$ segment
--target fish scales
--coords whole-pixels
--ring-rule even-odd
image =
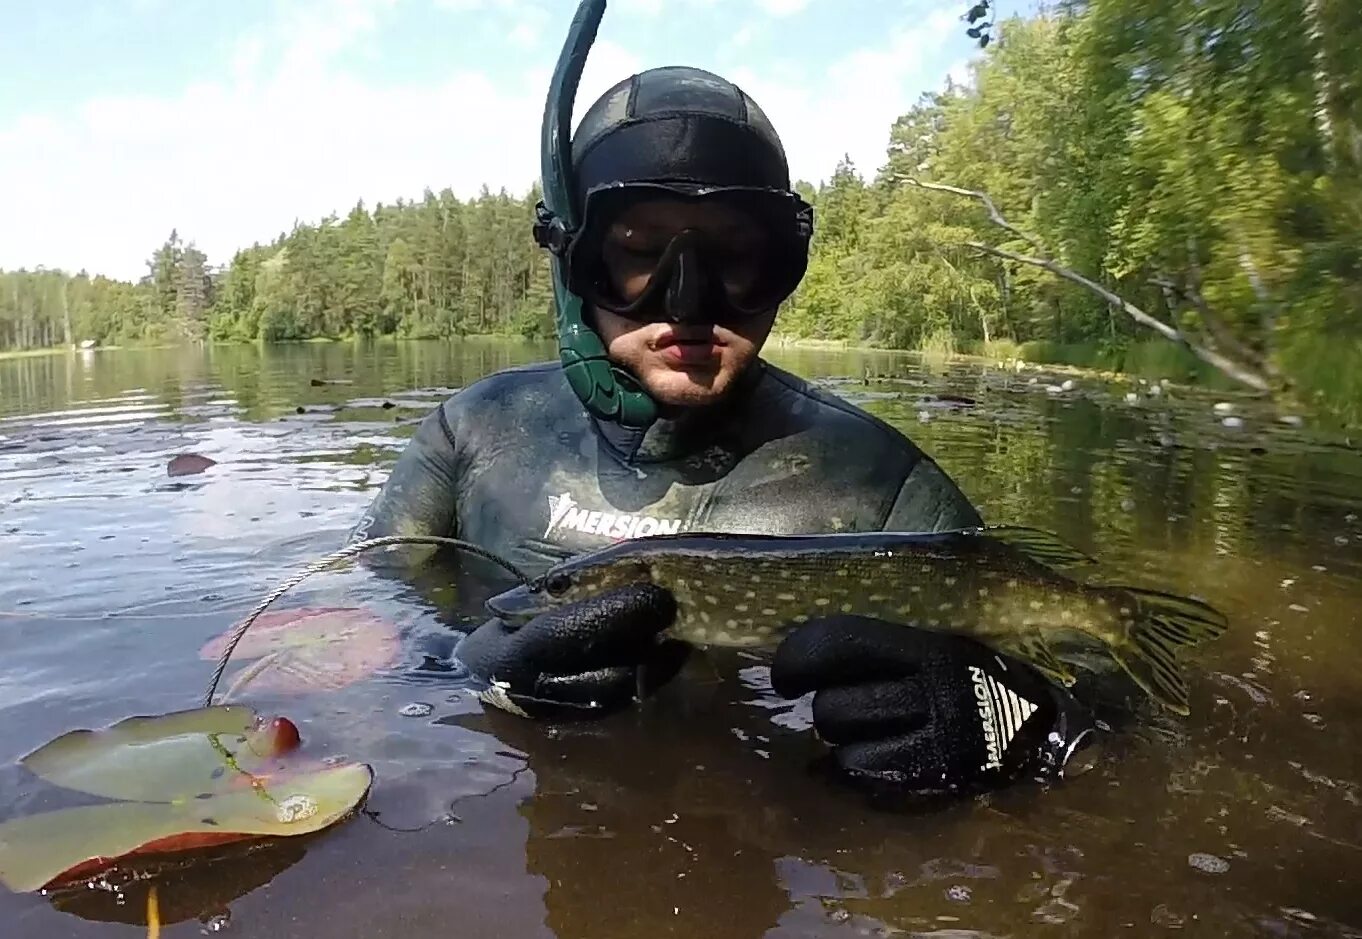
[[[930,629],[963,633],[983,639],[1012,637],[1021,629],[1114,633],[1120,624],[1119,608],[1104,602],[1102,594],[1057,576],[1035,561],[997,552],[989,558],[987,546],[965,543],[961,550],[924,552],[886,549],[877,557],[853,550],[771,548],[718,555],[700,548],[650,557],[650,581],[671,591],[677,600],[677,618],[668,635],[700,645],[767,646],[790,629],[817,616],[840,614],[862,615]]]
[[[934,533],[882,532],[784,536],[736,534],[659,535],[626,540],[562,562],[538,578],[488,600],[489,611],[513,623],[621,587],[647,582],[670,591],[676,602],[676,618],[665,634],[694,644],[739,647],[775,646],[787,632],[814,618],[845,614],[866,616],[915,627],[968,635],[1027,662],[1057,681],[1070,685],[1076,679],[1055,651],[1062,647],[1089,650],[1096,644],[1154,698],[1176,713],[1188,713],[1187,690],[1175,659],[1180,650],[1221,635],[1228,623],[1217,610],[1199,601],[1137,587],[1081,583],[1054,568],[1091,560],[1047,533],[1021,528],[993,528]]]

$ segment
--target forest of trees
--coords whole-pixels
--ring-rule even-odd
[[[902,348],[1001,349],[1028,343],[1027,354],[1078,346],[1110,362],[1135,340],[1156,336],[1131,308],[1252,377],[1308,385],[1322,365],[1362,360],[1362,45],[1362,17],[1354,0],[1071,0],[1044,15],[993,24],[970,83],[927,96],[892,125],[885,163],[867,173],[843,160],[826,184],[799,186],[816,207],[816,236],[808,274],[777,323],[780,335]],[[154,254],[137,285],[52,271],[0,273],[0,350],[78,342],[279,340],[367,335],[431,338],[473,333],[550,334],[548,260],[529,235],[537,190],[518,197],[485,191],[465,202],[448,190],[302,225],[217,267],[176,233]],[[986,193],[998,212],[971,195],[935,187]],[[1092,287],[1118,295],[1130,308],[1119,307]],[[1090,282],[1056,276],[1056,266]]]

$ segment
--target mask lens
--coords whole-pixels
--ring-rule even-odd
[[[776,193],[753,191],[724,191],[687,195],[658,186],[610,187],[588,195],[583,230],[576,242],[571,266],[575,291],[598,306],[639,322],[673,319],[664,300],[680,271],[680,259],[685,255],[687,276],[692,279],[699,306],[688,319],[728,323],[767,312],[784,300],[802,275],[805,245],[799,242],[789,200]]]
[[[692,229],[676,234],[616,225],[608,232],[601,249],[601,274],[603,292],[614,300],[627,305],[635,303],[647,292],[657,278],[668,280],[677,275],[676,262],[681,247],[677,240],[688,235],[687,245],[707,284],[723,291],[730,304],[742,307],[750,306],[761,284],[766,252],[759,236],[744,237],[740,240]]]
[[[597,279],[606,282],[600,285],[605,295],[625,304],[633,304],[645,293],[658,273],[660,265],[671,239],[654,229],[615,223],[608,229],[601,247],[601,268]]]

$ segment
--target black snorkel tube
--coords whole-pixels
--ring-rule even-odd
[[[585,323],[583,300],[568,288],[565,254],[572,233],[580,226],[580,207],[575,204],[571,143],[571,120],[576,93],[585,62],[605,10],[607,0],[582,0],[572,21],[551,80],[543,120],[541,142],[541,174],[543,197],[537,208],[534,232],[537,242],[550,249],[560,358],[570,387],[592,415],[631,428],[648,427],[656,418],[658,406],[633,376],[611,363],[599,335]]]

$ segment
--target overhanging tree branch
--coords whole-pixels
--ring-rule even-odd
[[[1268,382],[1254,371],[1193,342],[1178,330],[1149,315],[1138,307],[1096,283],[1046,258],[1030,257],[976,242],[966,242],[967,246],[994,256],[1039,267],[1086,288],[1129,315],[1133,319],[1185,347],[1198,358],[1234,379],[1261,391],[1271,390]]]
[[[1193,355],[1232,378],[1259,391],[1270,391],[1271,385],[1258,371],[1199,344],[1175,328],[1150,315],[1135,305],[1097,283],[1067,268],[1050,258],[1039,240],[1015,227],[1004,218],[988,195],[980,191],[933,183],[925,183],[911,177],[899,176],[898,180],[921,189],[945,192],[977,200],[983,204],[993,222],[1032,246],[1040,256],[1028,256],[977,242],[964,242],[965,246],[996,257],[1041,268],[1091,291],[1141,324],[1188,349]]]
[[[946,185],[922,182],[914,178],[900,176],[899,180],[921,189],[946,192],[978,200],[984,205],[992,221],[1029,244],[1035,249],[1043,252],[1043,248],[1038,240],[1010,224],[1001,214],[989,196],[983,192]]]

